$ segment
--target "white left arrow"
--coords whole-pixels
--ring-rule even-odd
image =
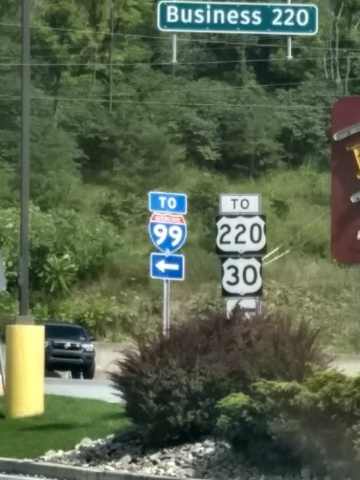
[[[166,261],[164,260],[162,260],[157,263],[156,264],[156,268],[162,272],[163,273],[167,270],[172,270],[174,271],[179,270],[179,265],[166,263]]]

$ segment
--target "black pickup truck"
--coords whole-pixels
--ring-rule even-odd
[[[93,344],[94,338],[90,336],[86,330],[81,326],[69,323],[54,322],[47,322],[45,325],[45,368],[47,372],[58,371],[70,371],[73,379],[80,379],[82,374],[84,379],[94,379],[96,366],[95,359],[95,349]]]

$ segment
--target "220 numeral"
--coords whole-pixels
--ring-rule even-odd
[[[279,8],[274,8],[271,12],[275,15],[271,25],[280,26],[293,26],[297,25],[301,27],[304,27],[308,25],[310,19],[309,16],[309,12],[305,9],[301,9],[295,10],[292,8],[281,9]]]
[[[250,239],[253,244],[258,244],[262,239],[262,229],[260,225],[255,222],[250,228]],[[232,243],[231,240],[226,240],[226,238],[231,232],[231,226],[226,224],[225,224],[220,227],[220,231],[224,231],[221,235],[219,240],[220,244],[224,245],[228,245]],[[242,245],[246,243],[246,241],[241,239],[241,237],[246,231],[246,227],[242,224],[238,224],[235,228],[239,232],[235,235],[234,244],[237,245]]]

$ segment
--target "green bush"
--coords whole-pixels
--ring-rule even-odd
[[[30,233],[31,237],[30,250],[31,261],[29,274],[32,291],[41,291],[47,293],[50,298],[67,294],[76,281],[88,278],[93,278],[104,269],[107,257],[121,246],[118,233],[112,225],[99,216],[60,209],[47,212],[42,212],[38,207],[31,205],[30,210]],[[19,213],[18,208],[0,209],[0,247],[3,253],[9,292],[15,292],[18,287],[17,281],[18,271]]]
[[[126,402],[127,413],[135,424],[143,427],[145,435],[154,443],[193,440],[212,431],[216,423],[216,403],[227,394],[240,390],[249,393],[254,382],[261,378],[272,379],[304,379],[310,370],[308,363],[322,364],[324,360],[316,345],[317,331],[304,321],[294,325],[290,319],[265,316],[248,319],[237,309],[229,320],[224,313],[212,312],[202,312],[189,318],[184,322],[172,324],[169,339],[162,335],[138,337],[135,346],[117,361],[118,371],[109,375],[111,380]]]
[[[305,379],[304,383],[290,382],[260,381],[255,384],[250,395],[240,393],[232,394],[218,403],[220,415],[218,425],[220,432],[236,449],[246,453],[247,458],[263,466],[272,467],[281,465],[300,468],[304,465],[308,465],[316,476],[329,476],[335,479],[352,477],[357,479],[360,466],[360,377],[352,378],[331,370],[316,369],[312,375]]]
[[[94,292],[79,292],[60,302],[56,307],[56,318],[71,321],[82,325],[97,338],[112,339],[111,335],[116,334],[118,340],[132,334],[138,326],[137,311],[140,300],[133,296],[133,301],[131,306],[124,306],[125,294],[111,297],[102,295]]]
[[[18,313],[18,305],[14,298],[9,293],[5,291],[6,292],[0,292],[0,340],[5,340],[5,333],[6,325],[13,322],[14,318]]]

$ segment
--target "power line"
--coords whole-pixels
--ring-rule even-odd
[[[196,52],[201,51],[206,51],[210,53],[213,51],[229,50],[235,47],[247,47],[270,48],[286,48],[285,45],[278,44],[272,43],[274,44],[265,43],[267,44],[261,44],[253,42],[239,42],[235,43],[229,42],[215,42],[225,46],[216,47],[212,46],[198,46]],[[68,47],[72,50],[77,49],[81,50],[84,49],[96,50],[96,47],[88,42],[74,44],[70,42],[62,42],[60,46],[63,47]],[[146,47],[163,43],[169,43],[169,53],[171,52],[170,43],[170,38],[166,38],[160,37],[159,40],[155,40],[152,42],[148,42],[144,43],[141,39],[136,39],[137,43],[136,45],[129,44],[129,46],[141,46],[145,49]],[[332,53],[331,47],[325,45],[322,47],[316,47],[300,45],[293,45],[293,49],[300,49],[308,51],[311,50],[319,50],[322,52],[328,52]],[[33,52],[42,51],[53,51],[54,47],[33,44],[32,47]],[[339,48],[337,51],[356,54],[358,50],[355,48]],[[13,47],[17,47],[16,43]],[[125,34],[117,34],[120,35],[127,35]],[[198,39],[193,41],[198,42]]]
[[[272,257],[276,253],[280,251],[283,247],[287,246],[295,239],[312,226],[318,223],[323,218],[329,214],[330,210],[329,208],[309,223],[294,235],[282,243],[262,258],[265,262],[269,257]],[[286,251],[267,261],[264,265],[264,267],[278,260],[292,251],[292,250],[300,248],[315,238],[321,235],[316,233],[316,235],[306,240],[298,245],[292,246],[292,248],[288,248]]]
[[[284,87],[282,88],[312,85],[325,84],[333,83],[333,80],[324,78],[322,79],[315,79],[299,82],[262,83],[257,83],[255,87],[268,88],[277,88]],[[219,90],[223,92],[226,89],[239,91],[244,90],[251,90],[250,86],[242,85],[240,86],[221,83],[223,84],[204,88],[203,85],[201,90],[204,92],[217,91]],[[180,93],[184,92],[184,89],[178,88],[170,88],[172,89],[150,90],[147,92],[142,92],[151,94],[158,93]],[[360,80],[360,76],[351,76],[346,79],[347,82],[351,82]],[[138,83],[132,82],[127,79],[124,86],[138,86]],[[123,93],[121,92],[117,95],[124,96],[128,96],[136,94],[136,92],[130,93]],[[316,92],[313,93],[318,97],[326,97],[329,95]],[[209,82],[217,83],[217,81],[209,79]],[[199,81],[194,82],[197,86]],[[51,85],[57,82],[50,82]],[[2,77],[0,71],[0,80]],[[8,64],[0,64],[0,66]],[[95,64],[100,66],[103,64]],[[9,98],[6,94],[5,98]],[[0,98],[5,96],[0,95]],[[102,95],[96,94],[100,97]],[[105,96],[108,94],[102,94]],[[79,88],[81,88],[80,84]]]
[[[324,78],[322,79],[315,79],[299,82],[262,83],[257,83],[256,88],[260,87],[265,89],[268,88],[282,88],[312,85],[326,85],[333,82],[332,80]],[[201,92],[231,91],[251,91],[250,87],[246,85],[241,85],[241,86],[222,83],[211,87],[204,87],[202,84]],[[158,89],[154,90],[152,89],[147,92],[142,92],[145,94],[168,93],[182,93],[186,90],[183,88],[171,88],[169,89]],[[138,83],[127,79],[124,85],[127,87],[138,86]],[[118,91],[117,96],[130,96],[136,94],[136,92],[132,92],[126,93]],[[355,76],[353,77],[348,77],[346,82],[360,81],[360,76]],[[328,93],[324,94],[316,91],[313,93],[318,97],[329,97]],[[108,96],[105,92],[104,94],[96,94],[96,96]],[[219,83],[215,80],[207,80],[211,83]],[[198,86],[200,81],[195,81],[192,83]],[[0,95],[0,98],[4,97],[8,98],[10,95]],[[6,79],[6,76],[2,76],[0,71],[0,78]],[[56,83],[56,81],[48,83],[51,85]],[[83,88],[80,84],[77,88]]]
[[[241,104],[219,103],[174,102],[152,101],[124,100],[120,100],[114,99],[113,102],[119,104],[157,105],[168,106],[178,106],[209,107],[213,106],[231,108],[263,108],[293,110],[313,109],[318,110],[328,110],[332,108],[331,106],[327,107],[326,106],[310,105],[303,104],[299,105],[274,105],[274,103],[264,104]],[[44,100],[51,101],[58,100],[77,103],[86,102],[91,102],[102,103],[106,101],[108,97],[101,98],[88,96],[83,98],[77,97],[32,96],[32,100]],[[9,100],[19,100],[21,96],[0,96],[0,101]]]
[[[89,62],[83,63],[31,63],[31,66],[35,67],[47,67],[52,66],[61,67],[59,66],[68,67],[74,67],[78,66],[85,67],[108,66],[117,66],[121,67],[130,66],[170,66],[172,65],[171,61],[167,62],[131,62],[111,63],[99,62],[93,63]],[[236,60],[221,60],[197,62],[178,62],[177,65],[190,66],[188,65],[234,64],[250,63],[271,62],[283,62],[287,61],[286,57],[282,58],[272,58]],[[323,57],[304,57],[292,60],[293,64],[296,60],[300,61],[319,60],[324,61]],[[0,63],[0,66],[9,67],[17,67],[22,66],[22,63],[8,62],[10,63]],[[343,57],[337,57],[337,59],[347,59],[358,58],[357,56],[351,57],[345,56]]]
[[[49,30],[63,32],[69,32],[89,34],[96,36],[102,35],[106,36],[111,34],[109,30],[98,31],[86,29],[73,29],[61,27],[54,27],[43,25],[31,25],[32,29],[42,30],[40,29]],[[119,37],[123,37],[145,39],[157,39],[161,40],[166,39],[168,34],[158,35],[150,35],[136,34],[122,33],[114,32],[114,36]],[[209,40],[204,37],[200,39],[188,38],[183,38],[179,37],[178,41],[183,42],[209,43],[230,44],[238,45],[240,42],[234,42],[215,40]],[[9,27],[20,28],[21,26],[20,24],[4,22],[0,22],[0,26],[5,26]],[[274,40],[274,36],[270,35],[261,35],[261,38],[265,40],[268,39]],[[248,35],[248,37],[256,37],[256,35]],[[281,38],[278,40],[282,40]]]
[[[287,48],[286,45],[280,45],[276,43],[263,45],[255,42],[254,43],[243,41],[216,40],[212,38],[208,36],[197,39],[187,37],[183,38],[179,34],[178,39],[179,42],[190,43],[205,43],[222,44],[240,46],[252,45],[262,47],[272,47]],[[109,36],[110,32],[109,30],[97,31],[86,29],[73,29],[58,27],[53,27],[42,25],[31,25],[32,29],[42,30],[40,29],[64,32],[71,32],[89,34],[96,36],[102,35]],[[118,37],[136,39],[149,39],[161,41],[170,41],[172,37],[166,37],[166,32],[162,35],[149,35],[122,33],[114,32],[113,36]],[[310,49],[317,50],[323,50],[325,47],[318,47],[310,45],[297,45],[294,43],[292,48],[300,48],[308,50]],[[263,35],[259,36],[253,35],[246,35],[248,38],[257,37],[258,41],[263,40],[270,40],[274,41],[274,36],[270,34],[268,35]],[[5,26],[17,28],[22,26],[19,24],[4,22],[0,22],[0,26]],[[352,49],[339,49],[349,51],[349,50],[358,51],[355,47]],[[285,40],[285,35],[284,38],[279,37],[279,42]]]

